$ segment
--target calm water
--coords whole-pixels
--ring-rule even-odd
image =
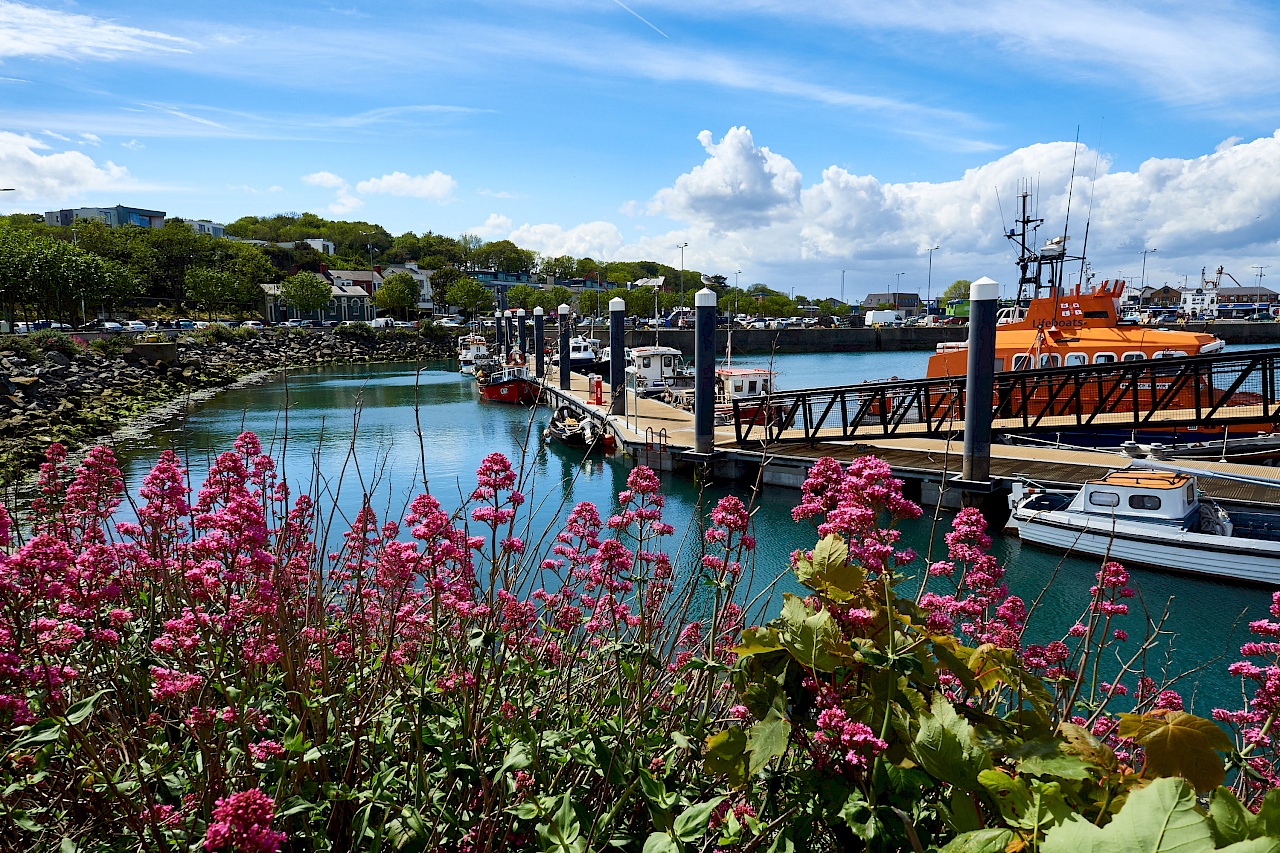
[[[417,374],[402,364],[313,369],[259,386],[229,390],[195,408],[185,419],[119,447],[132,490],[161,450],[170,446],[186,458],[194,482],[199,482],[213,455],[227,448],[243,429],[257,432],[297,489],[332,497],[339,510],[331,535],[337,535],[358,509],[365,486],[374,494],[379,516],[401,517],[407,500],[422,489],[424,475],[433,494],[451,509],[460,505],[474,483],[474,472],[484,455],[497,450],[524,462],[524,490],[535,510],[527,539],[535,542],[577,502],[586,500],[611,509],[631,467],[625,458],[582,460],[581,453],[545,441],[541,435],[548,413],[497,404],[481,404],[471,381],[444,361]],[[1141,592],[1126,627],[1135,640],[1142,632],[1142,604],[1157,616],[1172,598],[1169,629],[1176,633],[1167,669],[1178,673],[1227,654],[1200,678],[1194,704],[1204,713],[1214,703],[1238,703],[1239,687],[1224,671],[1245,636],[1244,622],[1266,615],[1268,591],[1136,570],[1133,585]],[[1040,642],[1059,637],[1082,613],[1097,566],[1093,561],[1068,559],[997,536],[992,550],[1009,570],[1009,586],[1029,603],[1043,593],[1029,639]],[[822,354],[773,357],[781,388],[827,385],[897,376],[923,376],[927,353]],[[775,589],[797,591],[785,568],[789,552],[813,545],[813,528],[792,523],[789,513],[799,491],[770,488],[757,498],[756,531],[759,541],[753,586],[758,590],[785,574]],[[699,494],[691,477],[665,477],[666,519],[677,528],[668,549],[682,566],[695,559]],[[905,540],[923,555],[930,550],[930,515],[907,528]],[[747,500],[746,485],[707,488],[703,506],[734,488]],[[946,553],[940,539],[950,521],[944,514],[933,537],[935,558]],[[734,358],[735,364],[768,366],[768,356]],[[1149,670],[1165,666],[1164,655],[1149,660]],[[1179,685],[1190,700],[1191,681]]]

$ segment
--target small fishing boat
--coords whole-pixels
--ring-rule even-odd
[[[601,437],[601,431],[598,424],[592,418],[581,418],[569,406],[561,406],[556,410],[544,432],[544,437],[555,440],[570,447],[581,448],[591,448]]]
[[[538,389],[525,366],[507,366],[478,378],[481,395],[484,400],[525,405],[531,405],[536,402]]]
[[[773,371],[762,368],[735,368],[726,366],[717,368],[715,374],[716,422],[722,424],[732,422],[735,400],[738,404],[742,423],[764,424],[769,420],[771,411],[774,415],[779,414],[770,401],[775,375]]]
[[[1254,514],[1237,520],[1211,501],[1201,500],[1196,476],[1185,469],[1169,470],[1130,468],[1109,471],[1104,477],[1088,481],[1076,492],[1042,488],[1017,482],[1010,497],[1011,513],[1009,526],[1022,540],[1056,549],[1160,569],[1172,570],[1256,583],[1280,585],[1280,519]]]
[[[458,337],[458,359],[460,363],[460,373],[475,375],[477,363],[488,359],[489,355],[488,343],[484,335],[474,334],[469,334]]]
[[[643,397],[660,397],[667,396],[680,389],[693,388],[693,373],[685,366],[681,352],[677,348],[662,346],[643,346],[628,350],[628,386],[634,384],[635,393]]]
[[[596,372],[594,368],[600,360],[599,349],[599,343],[595,339],[579,336],[570,338],[570,350],[569,355],[571,371],[582,373]],[[558,367],[560,362],[560,356],[558,351],[551,357],[552,364]]]

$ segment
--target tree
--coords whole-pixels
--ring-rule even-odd
[[[552,276],[555,280],[566,280],[576,276],[577,261],[573,256],[564,255],[553,258],[542,258],[540,265],[540,271],[544,274]]]
[[[508,306],[513,309],[525,308],[530,309],[537,306],[542,292],[540,288],[521,283],[509,287],[506,291],[506,298]]]
[[[228,272],[210,267],[194,267],[187,270],[184,277],[184,285],[187,298],[193,300],[205,310],[207,316],[212,317],[214,309],[233,300],[236,292],[236,282],[234,276]]]
[[[300,313],[312,313],[320,310],[330,300],[332,293],[331,284],[319,275],[311,272],[300,272],[285,279],[281,285],[280,296],[283,302]]]
[[[557,285],[543,292],[540,302],[544,308],[548,313],[557,309],[559,305],[563,304],[574,305],[574,296],[572,291],[568,287]]]
[[[420,289],[418,283],[408,272],[400,271],[386,277],[374,295],[374,301],[379,309],[392,312],[401,311],[401,316],[405,316],[408,309],[416,307],[420,296]]]
[[[948,301],[956,299],[969,299],[969,290],[971,282],[968,280],[961,279],[955,281],[945,289],[940,297],[940,305],[945,308]]]
[[[449,305],[454,306],[466,312],[470,316],[483,311],[492,310],[494,302],[492,293],[474,278],[463,276],[455,281],[448,287],[445,295]]]

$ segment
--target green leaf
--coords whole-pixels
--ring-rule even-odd
[[[276,817],[286,817],[294,814],[312,811],[316,808],[316,805],[296,795],[288,798],[281,802],[277,808]]]
[[[803,559],[798,562],[796,572],[798,579],[807,586],[820,592],[837,601],[847,601],[865,582],[865,572],[858,566],[849,562],[849,547],[839,535],[830,534],[818,542],[813,550],[812,559]]]
[[[532,765],[534,757],[529,745],[523,742],[516,742],[508,751],[499,772],[499,778],[511,770],[522,770]]]
[[[1013,832],[1007,829],[997,828],[989,828],[964,833],[953,838],[946,846],[941,849],[941,853],[1004,853],[1008,845],[1015,837]]]
[[[1261,807],[1257,814],[1252,833],[1254,835],[1263,835],[1280,837],[1280,789],[1271,789],[1265,796]]]
[[[852,653],[828,610],[824,609],[810,614],[803,600],[787,593],[784,597],[783,618],[787,623],[788,630],[780,637],[780,643],[800,662],[810,669],[825,672],[833,671],[844,662],[852,659]]]
[[[979,773],[991,767],[991,757],[975,742],[973,730],[969,723],[957,715],[953,707],[940,694],[935,697],[930,713],[920,714],[920,727],[912,747],[912,752],[918,763],[933,777],[968,791],[980,791]]]
[[[711,813],[727,797],[721,796],[705,802],[692,805],[686,809],[676,818],[673,828],[674,835],[682,842],[692,842],[698,840],[706,833]]]
[[[1091,778],[1090,765],[1078,756],[1057,754],[1049,755],[1032,755],[1022,760],[1017,766],[1018,773],[1036,776],[1081,780]]]
[[[709,772],[727,776],[731,785],[739,786],[745,783],[748,777],[746,752],[747,748],[747,735],[740,727],[734,726],[709,737],[706,742],[706,750],[704,760],[704,768]]]
[[[1121,810],[1106,827],[1098,828],[1079,815],[1074,815],[1061,825],[1048,831],[1040,853],[1195,853],[1214,850],[1212,834],[1207,819],[1195,809],[1194,791],[1186,781],[1175,778],[1161,778],[1130,794]]]
[[[1234,843],[1219,849],[1220,853],[1280,853],[1280,838],[1274,837],[1262,837]]]
[[[682,845],[665,832],[654,832],[647,839],[644,845],[642,853],[682,853]]]
[[[735,646],[732,651],[741,658],[756,654],[774,651],[782,648],[778,636],[778,632],[775,628],[761,627],[751,627],[743,630],[739,645]]]
[[[80,848],[72,838],[66,837],[61,839],[59,846],[59,853],[79,853]]]
[[[765,718],[752,726],[748,733],[746,749],[750,752],[749,772],[753,775],[765,766],[773,757],[783,755],[788,748],[791,724],[777,707],[772,707]]]
[[[567,791],[562,797],[561,804],[553,819],[553,825],[558,833],[561,840],[567,843],[571,843],[578,838],[580,831],[578,818],[572,806],[570,795]]]
[[[22,737],[14,744],[14,748],[22,748],[56,741],[62,732],[62,726],[55,719],[45,718],[32,725]]]
[[[91,696],[74,703],[68,710],[66,716],[66,721],[67,725],[74,726],[79,724],[89,717],[93,710],[94,703],[102,696],[110,691],[110,689],[104,689]]]
[[[1122,737],[1132,738],[1143,747],[1145,756],[1144,775],[1159,777],[1179,776],[1189,781],[1200,791],[1213,790],[1225,780],[1225,765],[1217,752],[1229,752],[1234,745],[1223,730],[1213,721],[1179,711],[1147,715],[1121,714],[1118,734]]]
[[[1211,794],[1208,812],[1210,828],[1218,846],[1223,846],[1248,839],[1252,833],[1254,817],[1239,801],[1229,789],[1220,786]]]

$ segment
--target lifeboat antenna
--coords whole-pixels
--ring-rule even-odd
[[[1068,196],[1062,241],[1064,253],[1062,266],[1057,269],[1056,274],[1051,266],[1051,279],[1052,291],[1055,298],[1061,296],[1064,284],[1065,256],[1065,247],[1068,239],[1070,214],[1073,197],[1074,180],[1078,155],[1079,138],[1080,128],[1078,124],[1076,137],[1073,147],[1073,160],[1068,189]]]
[[[1099,136],[1099,142],[1095,154],[1095,164],[1091,178],[1090,196],[1083,241],[1081,249],[1081,263],[1078,287],[1083,286],[1086,267],[1087,245],[1091,221],[1093,203],[1096,195],[1096,177],[1100,160],[1100,155],[1102,134],[1100,127]]]

